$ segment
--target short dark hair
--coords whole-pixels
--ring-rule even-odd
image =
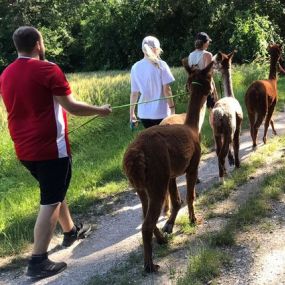
[[[33,50],[36,45],[36,42],[40,40],[41,36],[40,32],[35,28],[31,26],[22,26],[15,30],[13,34],[13,41],[16,48],[18,52],[25,52],[29,53]]]
[[[211,43],[212,39],[208,36],[208,34],[204,32],[199,32],[196,36],[196,40],[200,40],[204,42],[202,43],[207,43],[205,42],[210,41]]]
[[[197,49],[201,49],[203,47],[204,43],[203,41],[198,39],[199,40],[195,40],[195,48]]]

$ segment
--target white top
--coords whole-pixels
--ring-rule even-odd
[[[189,54],[188,61],[189,67],[193,66],[194,65],[198,65],[199,70],[200,69],[204,69],[206,67],[204,62],[203,60],[203,56],[206,54],[210,54],[212,58],[212,54],[209,52],[205,50],[199,50],[197,49],[195,50]]]
[[[175,81],[174,77],[171,72],[169,67],[165,61],[159,60],[160,69],[156,66],[147,59],[143,58],[143,59],[137,62],[132,66],[131,73],[131,92],[139,92],[140,94],[139,103],[152,100],[158,99],[164,97],[163,92],[163,86],[172,82]],[[143,104],[138,104],[138,117],[142,119],[162,119],[170,115],[171,111],[169,107],[166,99]]]
[[[206,67],[203,58],[205,54],[210,54],[212,58],[212,54],[209,52],[205,50],[201,50],[197,49],[195,50],[189,54],[188,59],[188,63],[189,67],[192,67],[193,65],[197,65],[200,70],[205,68]],[[206,111],[206,102],[205,102],[200,111],[199,122],[199,134],[201,131],[204,120]],[[213,91],[213,79],[211,82],[212,87],[211,88]]]

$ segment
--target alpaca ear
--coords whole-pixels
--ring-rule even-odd
[[[223,58],[222,53],[220,50],[216,55],[215,57],[215,61],[220,62],[222,61],[222,56]]]
[[[237,51],[235,48],[232,52],[227,55],[229,59],[233,59],[232,58]]]

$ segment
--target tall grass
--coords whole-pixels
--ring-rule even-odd
[[[102,204],[107,199],[118,199],[127,187],[127,182],[121,170],[122,157],[127,146],[142,127],[133,132],[129,128],[129,108],[116,109],[108,118],[96,118],[85,126],[71,133],[70,138],[73,156],[73,176],[67,197],[73,213],[87,213],[91,206]],[[1,126],[0,173],[0,257],[20,253],[26,245],[32,241],[33,229],[39,202],[39,192],[37,183],[18,162],[15,156],[13,146],[9,136],[5,120],[3,120]],[[68,78],[71,84],[73,92],[78,100],[99,104],[109,103],[113,106],[118,106],[129,102],[130,86],[129,71],[69,74]],[[182,68],[174,68],[173,72],[176,80],[172,87],[173,94],[181,95],[175,98],[177,113],[186,112],[188,97],[185,93],[186,74]],[[235,93],[239,101],[243,102],[243,98],[246,87],[244,76],[254,78],[256,68],[250,66],[246,67],[234,67],[233,78]],[[202,148],[205,152],[212,144],[212,134],[207,118],[202,130],[203,134]],[[85,122],[88,118],[69,116],[69,130],[72,131]],[[285,80],[281,80],[280,85],[283,89],[279,95],[285,96]],[[0,110],[0,117],[6,117],[3,105]],[[217,83],[220,78],[216,77]]]

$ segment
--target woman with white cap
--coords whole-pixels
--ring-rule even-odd
[[[137,118],[135,114],[135,107],[139,97],[139,101],[138,108],[138,117],[141,121],[144,127],[147,128],[158,124],[166,117],[175,113],[175,107],[173,99],[174,98],[162,99],[173,95],[169,84],[175,81],[169,67],[165,61],[161,60],[160,55],[162,51],[159,40],[156,37],[148,36],[143,39],[142,46],[142,50],[144,54],[144,58],[137,62],[132,66],[131,73],[130,117],[130,123],[137,122]]]
[[[208,52],[207,50],[211,41],[212,41],[208,34],[204,32],[200,32],[196,35],[195,44],[195,50],[189,54],[188,61],[189,67],[196,67],[199,69],[203,69],[213,60],[213,56],[212,53]],[[206,106],[211,110],[213,107],[218,98],[217,93],[214,82],[212,79],[212,89],[210,94],[209,95],[205,104],[201,110],[200,114],[199,127],[200,132],[202,127],[202,126],[204,119],[206,110]]]

